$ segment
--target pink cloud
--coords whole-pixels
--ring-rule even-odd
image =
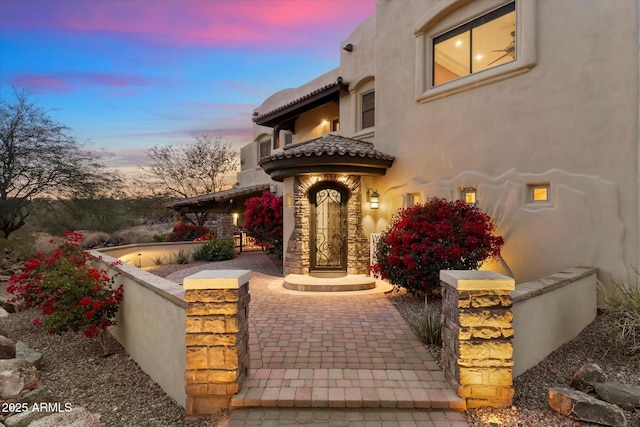
[[[74,2],[61,1],[33,1],[13,4],[12,11],[17,16],[4,19],[3,25],[26,27],[60,28],[76,31],[104,31],[123,34],[127,37],[183,45],[210,45],[235,48],[241,47],[280,48],[318,43],[334,36],[335,28],[344,28],[345,23],[353,23],[353,27],[375,12],[375,0],[312,0],[192,1],[165,0],[161,1],[123,0]]]
[[[12,84],[15,86],[28,88],[36,92],[46,91],[47,92],[55,92],[66,93],[72,91],[73,87],[66,81],[57,77],[47,76],[24,75],[13,78]]]
[[[122,75],[102,73],[89,73],[69,72],[67,73],[61,73],[55,76],[37,75],[21,75],[13,79],[12,84],[16,86],[28,87],[38,91],[59,92],[70,92],[80,87],[93,86],[115,88],[126,88],[143,86],[147,86],[155,83],[155,81],[146,77],[133,75]],[[121,91],[121,93],[135,94],[135,92],[127,91]]]

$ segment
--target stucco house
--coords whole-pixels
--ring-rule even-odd
[[[606,284],[613,278],[632,280],[631,267],[640,265],[639,0],[551,0],[378,0],[375,15],[361,23],[335,52],[340,54],[340,66],[297,88],[289,88],[273,94],[254,110],[254,140],[242,149],[242,169],[238,176],[240,188],[275,182],[284,198],[284,273],[323,276],[367,274],[371,238],[385,229],[395,211],[435,196],[472,202],[492,217],[505,240],[502,263],[490,263],[482,267],[514,276],[517,282],[532,280],[569,267],[585,265],[599,268],[599,280]]]

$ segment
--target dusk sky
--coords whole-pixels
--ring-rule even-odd
[[[251,141],[251,114],[270,94],[288,87],[296,87],[339,65],[340,45],[359,23],[375,12],[375,0],[0,0],[0,95],[10,98],[13,87],[30,91],[36,101],[57,121],[70,127],[74,136],[94,150],[103,149],[116,154],[109,164],[128,170],[146,161],[145,150],[154,145],[180,144],[193,141],[193,136],[204,134],[216,135],[238,148]]]

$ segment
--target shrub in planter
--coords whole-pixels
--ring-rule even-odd
[[[208,239],[211,235],[210,231],[207,227],[196,225],[186,224],[182,224],[184,225],[175,226],[172,232],[168,238],[169,242],[190,241],[198,240],[203,238]]]
[[[110,278],[106,271],[94,268],[92,264],[93,257],[87,252],[80,249],[80,242],[83,238],[82,233],[68,232],[63,235],[64,241],[52,254],[39,253],[30,260],[22,273],[11,276],[8,282],[7,291],[15,295],[10,301],[19,303],[23,308],[39,308],[43,317],[34,319],[34,324],[43,324],[50,333],[59,333],[67,331],[82,331],[87,338],[97,338],[106,354],[106,330],[116,324],[115,317],[122,299],[122,285],[114,289],[115,276]]]
[[[415,294],[419,292],[431,293],[439,287],[439,271],[448,269],[465,270],[478,269],[487,258],[499,256],[503,241],[502,237],[494,236],[495,227],[489,216],[474,206],[460,201],[451,202],[435,197],[422,205],[418,205],[398,211],[394,216],[389,227],[382,233],[376,249],[377,263],[371,267],[373,272],[393,284],[402,287]]]
[[[234,257],[234,248],[235,244],[233,239],[214,239],[208,241],[198,249],[194,251],[193,256],[194,260],[210,262],[228,260]]]
[[[249,199],[245,202],[246,210],[245,214],[246,218],[244,227],[249,236],[253,237],[257,244],[271,248],[281,257],[283,246],[283,201],[282,197],[277,196],[266,190],[261,197],[254,197]]]
[[[640,363],[640,272],[636,269],[634,269],[637,279],[636,283],[626,284],[626,283],[614,280],[614,285],[611,294],[606,297],[607,318],[609,322],[610,334],[614,339],[616,347],[623,354]]]

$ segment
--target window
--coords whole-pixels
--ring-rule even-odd
[[[338,131],[340,130],[340,126],[339,119],[333,119],[331,125],[331,131],[333,132]]]
[[[459,78],[516,60],[516,47],[515,38],[516,16],[515,3],[512,2],[449,31],[433,38],[433,87]]]
[[[362,95],[362,129],[373,127],[375,123],[375,91],[371,91]]]
[[[293,142],[293,133],[291,132],[286,132],[284,136],[285,142],[285,146],[291,145]]]
[[[461,200],[468,204],[473,204],[474,206],[477,202],[477,189],[473,187],[469,187],[465,188],[461,188]]]
[[[405,196],[404,200],[405,208],[417,205],[421,203],[421,194],[419,193],[406,193]]]
[[[539,202],[546,202],[550,201],[550,184],[546,183],[542,184],[528,184],[529,196],[529,201],[534,203]]]
[[[484,0],[480,1],[460,0],[440,0],[417,21],[414,27],[416,46],[415,95],[417,102],[425,103],[514,77],[529,71],[536,65],[537,35],[536,17],[539,0]]]
[[[259,158],[262,158],[270,155],[271,153],[271,141],[269,138],[268,140],[264,140],[259,142]]]

